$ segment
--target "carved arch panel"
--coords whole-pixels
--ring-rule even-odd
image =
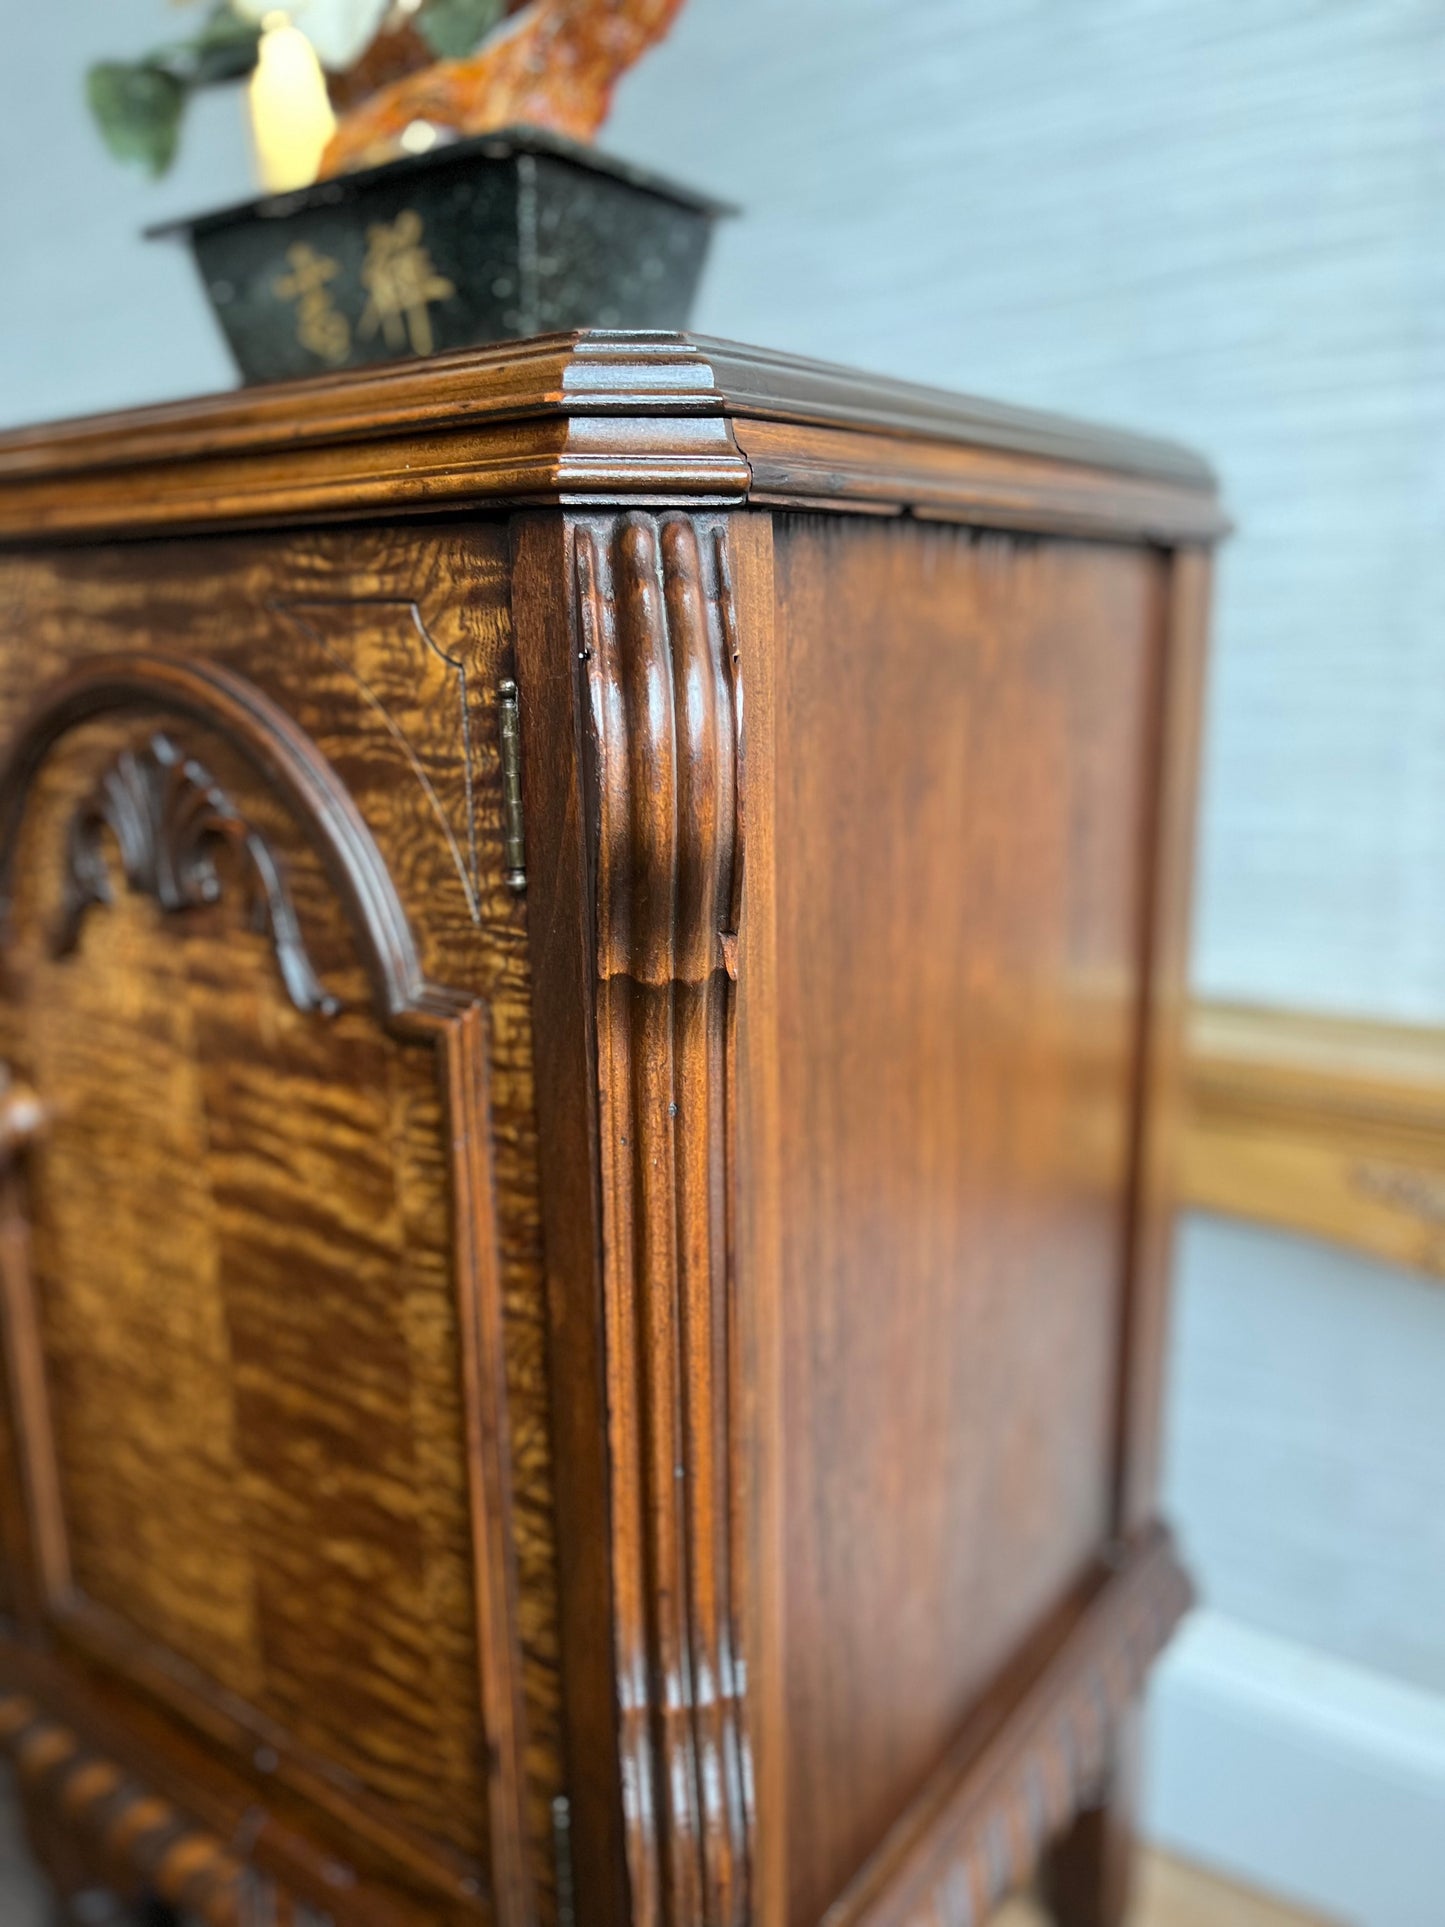
[[[305,733],[245,678],[216,665],[134,651],[93,658],[47,691],[20,730],[0,777],[0,894],[5,909],[6,1047],[49,1115],[24,1159],[34,1261],[11,1238],[3,1278],[4,1346],[25,1501],[31,1616],[64,1664],[71,1654],[164,1708],[317,1827],[367,1840],[375,1865],[346,1871],[428,1897],[436,1918],[530,1920],[503,1349],[490,1164],[485,1004],[426,981],[387,865],[349,796]]]

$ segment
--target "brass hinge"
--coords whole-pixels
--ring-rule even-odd
[[[521,780],[520,722],[518,688],[514,680],[506,679],[498,684],[504,856],[507,886],[521,892],[526,886],[524,828]]]

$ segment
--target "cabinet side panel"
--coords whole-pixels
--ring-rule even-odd
[[[813,516],[777,522],[776,889],[778,1532],[784,1562],[776,1616],[785,1699],[780,1770],[787,1818],[787,1917],[816,1921],[936,1764],[984,1688],[1090,1564],[1110,1533],[1137,1055],[1156,682],[1166,574],[1154,552]]]

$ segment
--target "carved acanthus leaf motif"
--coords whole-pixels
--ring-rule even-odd
[[[113,902],[105,832],[114,836],[127,886],[154,899],[164,912],[175,913],[215,903],[224,892],[219,857],[229,855],[245,892],[251,928],[269,935],[283,981],[293,1004],[301,1011],[334,1015],[339,1002],[321,986],[309,958],[289,891],[273,851],[199,762],[183,753],[165,734],[155,733],[142,748],[121,751],[77,809],[68,830],[63,911],[54,946],[57,956],[72,952],[89,909]]]

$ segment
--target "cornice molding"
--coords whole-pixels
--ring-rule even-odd
[[[1208,468],[1178,446],[734,344],[675,334],[594,332],[551,336],[0,434],[0,539],[12,541],[349,515],[411,514],[489,502],[566,505],[775,502],[803,507],[923,508],[959,521],[1017,520],[1021,488],[1031,521],[1078,527],[1078,488],[1085,490],[1088,527],[1207,541],[1223,529]],[[1001,515],[991,514],[996,470]],[[1063,467],[1056,504],[1051,467]]]

